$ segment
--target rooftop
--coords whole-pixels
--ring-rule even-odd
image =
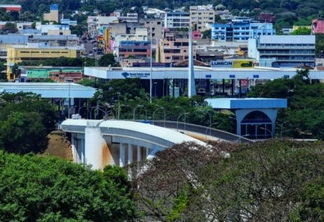
[[[206,102],[215,109],[272,109],[283,108],[287,108],[287,99],[269,98],[208,98],[210,99],[205,99]]]

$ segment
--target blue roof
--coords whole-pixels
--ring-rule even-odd
[[[205,99],[206,102],[215,109],[272,109],[283,108],[287,108],[287,99],[267,98],[208,98],[210,99]]]
[[[54,4],[50,5],[50,10],[58,10],[59,6],[58,4]]]
[[[5,43],[14,44],[24,44],[28,42],[28,36],[22,35],[0,35],[0,43],[2,43],[7,44]]]

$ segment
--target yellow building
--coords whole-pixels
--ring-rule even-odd
[[[74,58],[80,57],[80,50],[78,49],[56,48],[34,48],[10,47],[8,48],[7,49],[7,80],[11,80],[15,79],[15,77],[12,73],[12,68],[14,65],[19,63],[23,61],[33,61],[49,59],[57,58],[61,57]]]

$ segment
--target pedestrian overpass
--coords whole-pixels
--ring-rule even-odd
[[[78,119],[67,119],[61,123],[61,129],[65,132],[71,133],[71,145],[74,163],[87,164],[91,165],[93,169],[102,169],[107,165],[116,165],[122,167],[137,161],[141,161],[145,159],[154,157],[155,153],[176,144],[184,142],[195,142],[202,145],[206,145],[206,140],[221,140],[235,142],[252,142],[252,140],[223,131],[197,125],[168,121],[154,121],[149,124],[141,122],[118,120],[100,120]]]

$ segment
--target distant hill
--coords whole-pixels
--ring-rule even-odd
[[[156,8],[163,9],[167,8],[171,9],[183,7],[189,8],[189,6],[194,5],[213,4],[214,6],[222,4],[235,15],[244,15],[257,18],[261,12],[268,12],[272,13],[276,16],[277,24],[280,26],[305,25],[309,25],[311,20],[323,14],[319,9],[324,8],[324,0],[318,0],[307,1],[303,0],[225,0],[202,0],[198,1],[188,0],[86,0],[82,5],[80,0],[0,0],[1,4],[22,4],[22,11],[29,11],[40,16],[45,12],[49,11],[49,5],[55,3],[59,4],[60,11],[67,15],[69,15],[72,11],[80,9],[87,10],[100,9],[102,13],[108,14],[117,9],[129,10],[132,7],[138,7],[137,10],[141,11],[141,6],[155,7]]]

